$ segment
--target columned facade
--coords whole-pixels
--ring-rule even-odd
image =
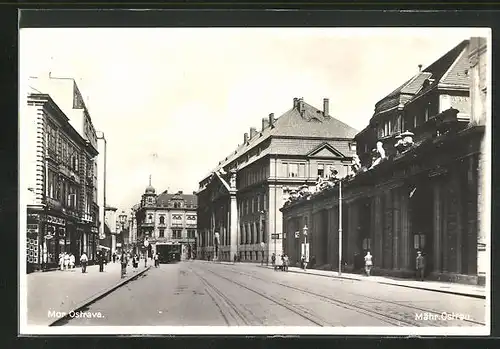
[[[234,260],[235,256],[240,261],[268,263],[273,253],[278,257],[284,253],[286,245],[282,215],[280,209],[290,195],[294,195],[302,188],[314,189],[317,179],[345,172],[342,161],[350,161],[355,153],[355,145],[353,138],[357,131],[328,114],[328,99],[324,99],[323,112],[296,97],[293,101],[293,108],[278,118],[271,114],[268,119],[262,119],[262,129],[250,128],[250,132],[244,134],[243,141],[232,154],[220,162],[216,168],[200,181],[200,189],[198,193],[198,223],[200,259],[211,260],[216,257],[220,260]],[[215,245],[220,246],[220,254],[216,256]],[[219,234],[220,240],[216,239],[215,233]]]

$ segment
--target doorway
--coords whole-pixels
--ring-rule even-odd
[[[410,265],[413,271],[416,267],[416,260],[417,252],[420,250],[425,258],[426,270],[426,275],[434,269],[434,265],[433,261],[434,253],[434,226],[433,222],[434,218],[434,200],[432,188],[428,179],[426,177],[427,183],[423,183],[423,180],[418,182],[414,185],[410,185],[409,192],[409,213],[411,230],[410,234],[411,252]]]

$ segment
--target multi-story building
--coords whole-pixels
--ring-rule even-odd
[[[279,210],[290,194],[303,186],[311,188],[315,186],[318,177],[325,177],[336,171],[342,175],[346,170],[343,162],[350,161],[356,152],[354,137],[357,131],[329,114],[329,99],[323,100],[323,111],[304,102],[303,98],[294,98],[292,108],[278,118],[271,114],[262,120],[262,127],[260,131],[252,127],[249,134],[245,133],[241,144],[226,157],[206,176],[199,182],[198,203],[198,256],[203,259],[216,257],[222,260],[231,260],[236,256],[245,261],[254,261],[267,260],[272,253],[281,254],[283,233],[281,212]]]
[[[333,187],[288,203],[282,208],[284,224],[288,238],[285,250],[292,262],[298,263],[301,256],[302,232],[306,231],[311,254],[317,265],[327,265],[338,271],[339,262],[348,264],[348,270],[353,268],[356,258],[370,250],[374,258],[374,273],[402,276],[414,276],[416,252],[422,251],[426,259],[427,275],[432,278],[478,283],[484,283],[484,273],[479,268],[478,257],[485,248],[487,229],[478,215],[485,207],[485,189],[480,189],[485,182],[480,168],[487,168],[488,158],[484,144],[486,100],[484,41],[479,38],[462,42],[442,57],[376,104],[375,113],[367,127],[356,137],[362,168],[358,167],[355,177],[349,176]],[[474,100],[472,110],[469,94]],[[470,66],[469,59],[478,61]]]
[[[123,210],[118,216],[116,222],[116,230],[117,228],[116,237],[116,245],[117,249],[122,250],[128,251],[129,243],[129,220],[127,214]]]
[[[196,248],[197,212],[197,198],[195,194],[185,194],[181,191],[174,193],[169,193],[165,191],[158,195],[150,183],[143,195],[140,203],[136,210],[137,232],[137,243],[142,246],[144,240],[147,236],[153,254],[156,250],[155,243],[178,243],[182,245],[182,259],[193,258],[194,252]]]
[[[49,268],[57,266],[60,253],[66,252],[73,253],[78,261],[82,252],[86,252],[92,262],[95,258],[98,218],[96,214],[95,196],[96,190],[95,161],[98,154],[95,143],[95,132],[87,109],[73,79],[66,79],[70,82],[63,87],[53,88],[50,79],[30,79],[30,90],[27,101],[27,108],[23,110],[22,119],[28,120],[26,130],[31,140],[26,152],[29,177],[29,190],[33,193],[32,200],[27,206],[28,222],[27,258],[29,269],[39,269],[43,266]]]

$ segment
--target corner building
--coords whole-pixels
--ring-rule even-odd
[[[147,238],[151,247],[151,253],[156,252],[156,243],[177,244],[182,244],[181,255],[181,259],[193,258],[196,253],[197,206],[197,198],[195,194],[185,194],[181,191],[170,193],[166,190],[157,196],[155,188],[150,183],[145,190],[139,205],[134,206],[133,211],[135,214],[135,218],[137,234],[136,242],[139,250],[142,249],[145,238]]]
[[[278,118],[272,114],[262,120],[262,126],[259,131],[253,127],[244,135],[242,144],[226,157],[206,176],[199,182],[198,201],[198,258],[205,259],[233,260],[235,255],[243,261],[254,261],[269,260],[272,253],[282,254],[283,238],[282,216],[279,210],[292,192],[302,186],[315,187],[317,176],[323,176],[329,171],[335,170],[342,174],[347,170],[343,162],[350,162],[356,151],[354,137],[357,131],[329,114],[329,100],[324,98],[322,111],[308,104],[301,98],[294,98],[292,108]],[[219,254],[215,256],[217,244]]]
[[[418,73],[376,104],[375,112],[368,126],[356,136],[359,157],[364,168],[355,175],[342,181],[342,261],[348,271],[353,269],[356,254],[363,255],[369,250],[374,257],[373,274],[414,277],[417,251],[424,251],[427,277],[432,279],[484,284],[486,266],[484,259],[488,231],[485,223],[485,179],[488,163],[485,142],[486,106],[486,40],[479,38],[473,38],[462,42],[424,70]],[[337,271],[339,255],[339,194],[338,186],[332,190],[320,192],[305,200],[291,202],[283,207],[283,223],[289,238],[285,251],[289,253],[293,262],[298,262],[294,234],[309,222],[310,255],[316,257],[317,266]],[[382,142],[386,157],[373,168],[373,149],[377,141]],[[401,147],[399,142],[403,137],[410,145]]]
[[[88,255],[91,263],[95,261],[98,238],[98,207],[96,201],[97,182],[96,159],[98,152],[96,148],[96,135],[87,109],[76,84],[73,79],[41,79],[45,84],[30,80],[30,90],[22,116],[27,122],[26,132],[29,136],[28,144],[23,145],[26,149],[27,160],[25,170],[29,177],[29,187],[22,190],[30,190],[31,198],[27,205],[27,261],[28,271],[57,268],[59,257],[62,252],[74,253],[77,262],[84,251]],[[56,90],[52,88],[54,81],[65,83]]]

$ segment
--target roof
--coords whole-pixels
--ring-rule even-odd
[[[180,191],[176,193],[168,193],[168,191],[165,191],[157,196],[157,203],[160,205],[165,205],[171,200],[181,200],[185,201],[186,204],[191,205],[197,205],[197,196],[194,194],[184,194],[184,193]]]
[[[469,78],[466,73],[468,66],[468,50],[469,40],[464,40],[437,60],[423,71],[432,73],[432,80],[430,84],[419,91],[409,103],[436,87],[451,87],[469,89]]]
[[[468,78],[466,74],[466,70],[468,66],[467,48],[470,40],[464,40],[429,66],[405,82],[396,89],[376,103],[376,109],[385,101],[393,99],[402,95],[412,95],[417,96],[423,94],[437,85],[451,85],[451,86],[468,88]],[[396,102],[382,108],[379,112],[395,105],[399,104],[399,101],[394,101]],[[428,79],[432,79],[431,83],[422,89],[423,84]]]
[[[330,116],[324,116],[323,112],[309,104],[304,102],[304,115],[301,115],[296,107],[289,110],[275,120],[273,127],[268,125],[265,129],[258,133],[245,144],[239,145],[232,153],[219,163],[217,167],[203,178],[204,179],[210,176],[210,174],[226,166],[244,154],[271,138],[278,137],[288,137],[305,138],[310,137],[335,139],[353,139],[358,131],[350,126],[335,118]],[[271,151],[276,154],[277,148]],[[312,150],[307,148],[306,152]]]

